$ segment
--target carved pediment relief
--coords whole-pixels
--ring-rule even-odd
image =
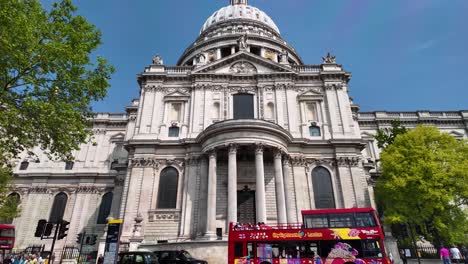
[[[251,63],[243,61],[239,62],[237,62],[232,65],[229,70],[229,72],[233,73],[242,74],[252,74],[257,73],[257,68]]]

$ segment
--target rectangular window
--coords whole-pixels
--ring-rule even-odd
[[[22,161],[24,162],[21,162],[19,170],[26,170],[28,168],[29,164],[30,163],[26,161]]]
[[[179,129],[180,131],[179,127],[175,127],[177,126],[173,127],[170,127],[169,130],[168,136],[171,137],[178,137],[179,135]]]
[[[318,121],[317,119],[316,108],[316,104],[311,102],[307,102],[306,105],[306,116],[307,122]]]
[[[74,162],[72,161],[67,161],[65,165],[65,170],[72,170],[74,165]]]
[[[254,119],[254,108],[253,95],[249,94],[237,94],[233,96],[234,106],[234,119]]]
[[[242,257],[244,256],[243,251],[243,243],[236,243],[234,246],[234,256],[237,257]]]
[[[355,216],[356,226],[359,227],[372,227],[376,226],[376,223],[372,213],[368,212],[364,213],[356,213]]]

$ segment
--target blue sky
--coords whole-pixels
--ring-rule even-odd
[[[468,0],[271,0],[250,0],[249,4],[258,7],[273,18],[286,41],[295,47],[306,64],[320,64],[323,56],[330,50],[347,71],[351,72],[350,95],[363,111],[468,110]],[[111,81],[111,86],[105,101],[93,103],[94,110],[100,112],[122,112],[139,93],[136,77],[151,61],[154,54],[159,53],[163,58],[166,65],[174,65],[181,54],[196,38],[203,23],[215,11],[228,4],[229,0],[73,0],[80,13],[103,32],[103,44],[95,53],[108,59],[118,69]],[[41,0],[47,7],[53,0]]]

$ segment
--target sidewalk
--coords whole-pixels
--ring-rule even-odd
[[[443,264],[442,260],[438,259],[421,259],[421,264]],[[408,264],[418,264],[418,260],[416,259],[408,259]]]

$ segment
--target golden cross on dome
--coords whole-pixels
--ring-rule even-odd
[[[248,0],[230,0],[230,4],[233,5],[248,5]]]

